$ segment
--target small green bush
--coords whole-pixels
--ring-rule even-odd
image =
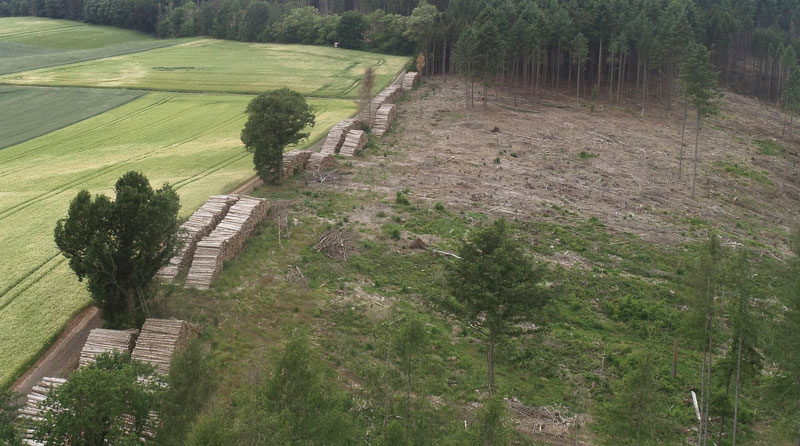
[[[590,159],[598,156],[597,154],[585,151],[582,150],[579,155],[581,159]]]
[[[445,209],[444,205],[440,202],[437,202],[434,207],[436,210],[440,211],[444,211]]]
[[[405,192],[398,191],[396,194],[396,204],[401,205],[410,205],[410,203],[406,196],[405,197]]]

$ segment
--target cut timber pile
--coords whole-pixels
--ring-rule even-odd
[[[340,150],[340,155],[345,156],[352,156],[361,151],[366,146],[367,140],[365,132],[361,130],[350,130],[347,134]]]
[[[45,377],[37,385],[33,387],[31,391],[27,396],[27,402],[20,410],[20,415],[22,418],[34,421],[38,421],[42,419],[42,412],[50,408],[46,405],[47,395],[51,390],[60,386],[66,382],[66,379],[58,378]]]
[[[179,253],[169,260],[169,264],[163,267],[157,275],[161,279],[169,281],[173,279],[189,266],[198,241],[210,233],[225,216],[231,206],[239,199],[235,195],[218,195],[209,197],[208,201],[183,223],[180,228],[179,237],[182,246]]]
[[[157,367],[156,371],[164,375],[168,373],[174,354],[184,348],[195,331],[194,327],[186,321],[170,319],[147,319],[144,324],[131,356],[134,359],[152,364]]]
[[[46,404],[48,394],[51,390],[60,386],[66,382],[67,379],[44,377],[31,391],[27,396],[26,404],[19,410],[19,415],[26,427],[31,423],[36,423],[44,418],[44,412],[52,408]],[[35,446],[44,445],[44,443],[34,438],[34,430],[31,428],[26,428],[24,443],[30,446]]]
[[[224,263],[238,255],[244,243],[258,224],[266,217],[269,207],[266,200],[242,195],[239,200],[231,207],[223,220],[219,223],[211,234],[205,237],[197,243],[197,247],[185,284],[186,288],[208,289],[213,281],[218,277],[222,270]]]
[[[320,153],[329,154],[331,155],[339,152],[339,150],[345,139],[345,136],[350,130],[361,129],[361,122],[356,119],[345,119],[332,128],[322,146]]]
[[[329,170],[334,168],[338,166],[338,162],[336,160],[333,156],[329,154],[317,153],[313,153],[309,158],[305,168],[306,171],[315,172],[313,173]]]
[[[311,151],[299,150],[293,150],[283,154],[283,171],[284,177],[289,177],[293,175],[296,169],[303,170],[311,154]]]
[[[115,351],[126,354],[130,353],[139,330],[120,330],[98,329],[92,329],[87,339],[81,352],[79,363],[79,367],[84,366],[94,361],[95,357],[103,353]]]
[[[371,110],[378,110],[385,104],[394,102],[403,92],[403,87],[398,85],[390,85],[376,96],[371,103]]]
[[[403,89],[409,90],[413,88],[418,82],[420,78],[420,72],[408,72],[403,76],[402,85]]]
[[[380,136],[384,134],[389,128],[397,113],[395,104],[383,104],[377,111],[374,118],[372,130],[375,135]]]

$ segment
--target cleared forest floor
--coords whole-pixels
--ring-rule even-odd
[[[683,181],[676,179],[681,126],[680,110],[611,106],[597,103],[593,114],[588,104],[554,92],[534,103],[489,103],[488,110],[464,108],[463,84],[456,79],[429,78],[397,102],[401,113],[386,136],[372,139],[361,157],[339,159],[343,167],[320,183],[305,175],[292,176],[285,185],[260,187],[253,193],[278,203],[275,220],[260,227],[210,290],[203,292],[172,289],[167,314],[202,324],[214,363],[226,364],[216,402],[227,406],[237,389],[252,387],[271,365],[277,349],[297,330],[309,330],[321,354],[357,403],[354,412],[368,426],[380,427],[386,416],[401,416],[395,390],[387,397],[380,379],[391,366],[387,356],[390,328],[411,314],[424,320],[432,342],[415,385],[416,409],[445,435],[463,427],[487,396],[484,340],[470,328],[437,311],[432,302],[448,293],[444,264],[450,261],[432,250],[451,250],[481,222],[500,217],[514,219],[536,256],[552,265],[545,278],[557,297],[545,311],[546,324],[503,345],[498,357],[498,389],[522,409],[514,411],[519,444],[581,445],[614,443],[612,402],[619,396],[621,379],[634,369],[636,356],[648,352],[660,367],[658,398],[664,406],[653,414],[663,428],[660,444],[684,444],[693,442],[694,413],[686,396],[699,385],[700,353],[680,332],[691,290],[688,278],[711,228],[721,234],[726,245],[746,244],[760,254],[754,265],[753,285],[764,292],[758,306],[767,321],[781,311],[769,283],[787,251],[786,237],[795,222],[798,187],[794,157],[789,157],[783,186],[784,153],[769,139],[781,137],[781,117],[774,109],[733,94],[725,95],[725,114],[702,124],[696,201],[690,198],[690,161],[685,161]],[[749,425],[748,445],[785,445],[755,386],[744,389],[742,404],[759,415]],[[347,258],[331,258],[313,248],[322,234],[335,227],[348,238]],[[536,415],[556,410],[575,421],[550,423]],[[676,337],[680,352],[676,377],[668,376]],[[687,127],[687,159],[695,133]],[[556,434],[535,433],[543,425]]]
[[[529,102],[516,106],[490,102],[486,111],[477,98],[473,110],[465,107],[463,83],[454,79],[427,79],[425,86],[412,93],[414,107],[405,107],[394,131],[383,140],[398,153],[391,155],[383,180],[374,184],[371,179],[385,161],[373,156],[365,163],[375,168],[363,175],[360,167],[348,188],[381,188],[388,193],[405,188],[411,189],[415,197],[524,220],[545,218],[555,205],[588,217],[594,216],[614,230],[630,232],[652,242],[676,244],[703,236],[709,227],[733,241],[784,250],[787,235],[797,220],[796,206],[800,198],[800,178],[795,157],[770,153],[758,145],[757,140],[781,140],[783,117],[776,109],[734,93],[725,93],[721,115],[701,123],[696,199],[691,199],[691,173],[695,134],[693,113],[689,111],[682,179],[678,178],[682,112],[678,103],[669,113],[663,106],[648,107],[642,116],[639,106],[598,104],[591,113],[588,102],[553,94],[536,104]]]

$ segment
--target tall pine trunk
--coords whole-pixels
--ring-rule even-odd
[[[496,337],[495,329],[490,327],[489,334],[489,346],[487,355],[488,365],[488,370],[489,388],[490,394],[494,394],[495,389],[494,370],[494,352]]]
[[[736,446],[737,442],[737,434],[738,412],[739,403],[740,385],[741,362],[742,358],[742,353],[743,335],[740,331],[739,336],[737,358],[737,366],[735,388],[735,393],[734,412],[732,432],[732,446]]]
[[[679,177],[678,175],[679,182],[682,181],[682,164],[684,151],[685,139],[685,133],[686,123],[688,116],[688,99],[686,95],[684,95],[684,109],[682,126],[681,139],[680,151],[679,158]]]
[[[694,154],[693,171],[691,194],[691,198],[695,199],[696,181],[697,173],[698,155],[699,136],[700,126],[700,113],[698,109],[696,124],[696,138]]]

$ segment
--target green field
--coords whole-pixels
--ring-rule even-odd
[[[88,295],[57,251],[53,241],[53,229],[57,219],[65,216],[69,202],[80,189],[109,193],[116,179],[128,170],[142,171],[155,186],[168,182],[177,188],[182,200],[182,215],[186,216],[203,203],[210,194],[225,193],[252,175],[252,161],[241,145],[239,134],[245,121],[244,110],[251,96],[241,95],[150,93],[138,99],[95,117],[0,151],[0,258],[5,260],[0,280],[0,383],[7,384],[25,364],[29,363],[70,318],[88,303]],[[312,131],[308,144],[321,138],[333,124],[355,113],[352,100],[311,100],[317,111],[317,125]]]
[[[0,128],[0,149],[23,142],[112,109],[141,96],[145,92],[130,90],[67,88],[20,87],[11,86],[0,86],[0,120],[3,124]]]
[[[176,44],[185,40],[157,40],[151,36],[134,31],[102,26],[98,26],[63,20],[44,19],[31,17],[0,18],[0,74],[5,74],[73,63],[147,50]]]
[[[288,87],[310,97],[357,97],[360,78],[367,65],[376,66],[375,92],[384,87],[408,63],[408,58],[332,48],[295,45],[259,44],[204,39],[186,42],[169,47],[69,65],[42,69],[0,77],[2,83],[26,85],[49,85],[95,87],[115,87],[170,91],[248,93],[255,94],[282,87]]]
[[[316,124],[305,147],[324,137],[332,126],[355,113],[360,77],[369,64],[377,68],[376,91],[388,83],[405,65],[409,59],[340,49],[294,45],[253,44],[203,39],[178,39],[158,40],[137,32],[64,21],[33,18],[0,18],[0,75],[0,87],[0,206],[0,258],[3,264],[0,287],[0,384],[5,388],[61,330],[70,318],[90,301],[84,285],[78,282],[53,243],[53,229],[57,220],[65,216],[70,201],[80,189],[109,194],[116,179],[127,170],[142,171],[155,187],[168,182],[177,188],[182,203],[181,216],[189,215],[211,195],[227,192],[253,175],[252,160],[239,142],[247,105],[253,94],[281,87],[290,87],[309,97],[317,113]]]

